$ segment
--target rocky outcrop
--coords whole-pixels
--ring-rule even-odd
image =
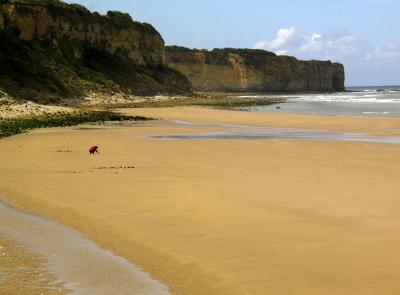
[[[274,53],[262,50],[244,49],[216,49],[212,51],[200,50],[192,50],[182,47],[172,46],[166,48],[166,63],[186,76],[191,83],[194,90],[199,91],[223,92],[227,91],[238,92],[290,92],[313,91],[343,91],[345,77],[343,64],[333,63],[329,61],[303,61],[287,56],[278,56]]]
[[[0,85],[9,89],[10,84],[18,84],[18,90],[25,88],[23,92],[34,96],[47,95],[77,95],[92,91],[127,92],[131,94],[178,93],[190,91],[190,86],[185,77],[177,72],[166,67],[164,63],[164,41],[158,32],[149,24],[136,22],[126,13],[111,11],[104,15],[92,13],[84,7],[76,4],[68,4],[55,0],[2,0],[0,8],[0,27],[1,35],[0,54]],[[36,83],[27,83],[32,87],[31,92],[20,80],[27,82],[41,78],[33,73],[40,74],[43,83],[51,82],[52,89],[47,89],[45,84],[41,87]],[[1,77],[7,71],[12,77]],[[13,51],[16,55],[10,56]]]

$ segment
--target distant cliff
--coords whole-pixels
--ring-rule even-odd
[[[264,92],[290,92],[313,91],[343,91],[345,77],[343,64],[333,63],[329,61],[301,61],[289,56],[278,56],[271,52],[262,50],[244,49],[215,49],[211,51],[201,50],[193,50],[183,47],[171,46],[166,48],[166,64],[184,74],[192,84],[194,90],[201,91]]]
[[[164,61],[164,42],[161,36],[150,24],[134,22],[129,15],[119,12],[109,12],[104,16],[97,13],[92,13],[84,7],[76,4],[69,5],[57,0],[1,0],[0,5],[0,88],[15,95],[39,100],[44,97],[54,98],[85,95],[91,92],[121,92],[133,94],[186,93],[190,91],[190,85],[183,75],[165,66]]]

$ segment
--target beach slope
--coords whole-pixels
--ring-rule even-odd
[[[260,126],[327,129],[332,132],[366,132],[376,136],[399,135],[400,119],[369,119],[250,113],[192,108],[172,108],[168,109],[132,109],[123,111],[129,114],[166,119],[137,125],[94,125],[69,128],[44,129],[0,140],[0,196],[18,208],[51,218],[80,232],[100,245],[128,259],[168,286],[173,294],[271,294],[304,295],[356,294],[371,295],[400,293],[400,254],[399,191],[398,170],[400,166],[400,145],[390,144],[327,141],[277,140],[170,140],[154,139],[149,136],[159,135],[223,131],[226,124]],[[100,155],[87,154],[87,146],[100,145]],[[167,120],[181,120],[179,125]],[[182,121],[197,122],[193,126]]]

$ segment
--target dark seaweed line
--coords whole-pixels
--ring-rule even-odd
[[[149,118],[137,116],[128,116],[108,111],[89,111],[87,112],[81,112],[70,114],[58,115],[54,115],[32,118],[8,119],[0,119],[0,138],[6,137],[22,133],[32,129],[52,127],[60,127],[73,126],[86,123],[113,121],[140,121],[149,120]]]

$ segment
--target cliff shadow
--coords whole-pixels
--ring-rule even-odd
[[[7,32],[0,32],[0,87],[15,97],[42,103],[55,103],[61,98],[76,96],[82,95],[78,88],[70,87],[63,82],[61,76],[60,69],[57,65],[58,63],[57,58],[42,46],[35,42],[26,41],[18,38],[18,32],[16,28],[15,31],[11,30]]]
[[[117,55],[91,47],[86,47],[84,53],[81,63],[77,69],[78,75],[83,78],[103,85],[115,92],[123,92],[131,94],[140,95],[171,94],[187,94],[191,93],[190,85],[186,77],[177,71],[161,65],[149,65],[143,66],[135,63],[128,59],[122,58]]]

